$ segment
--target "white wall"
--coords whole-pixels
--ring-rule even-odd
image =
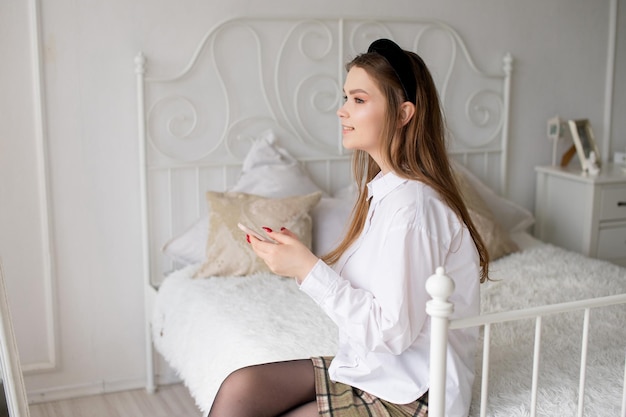
[[[461,33],[478,62],[495,69],[501,64],[494,60],[508,50],[515,58],[511,129],[511,198],[531,209],[534,203],[534,166],[551,162],[551,146],[545,136],[545,121],[556,113],[565,118],[589,118],[599,141],[605,136],[605,83],[611,0],[532,0],[521,2],[514,0],[342,0],[269,0],[261,2],[242,0],[148,0],[124,1],[62,0],[41,3],[41,39],[43,74],[43,107],[39,105],[31,46],[35,32],[31,26],[33,0],[0,2],[0,52],[3,59],[0,92],[0,255],[4,262],[21,354],[28,372],[26,383],[31,399],[38,400],[139,386],[144,378],[144,343],[140,240],[134,70],[133,58],[140,49],[160,64],[154,71],[164,74],[181,69],[205,30],[228,17],[268,14],[317,16],[322,9],[325,15],[408,16],[436,18],[448,22]],[[610,151],[626,149],[626,9],[622,1],[619,8]],[[45,187],[39,172],[38,149],[47,150]],[[47,261],[47,230],[50,234],[51,259]],[[43,126],[38,119],[38,108],[43,109]],[[46,189],[50,203],[46,212]]]

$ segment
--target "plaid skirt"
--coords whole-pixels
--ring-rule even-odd
[[[378,398],[364,391],[342,383],[331,381],[328,374],[328,369],[333,357],[312,357],[315,373],[316,399],[320,417],[355,417],[364,416],[387,417],[428,417],[428,392],[412,403],[399,405]]]

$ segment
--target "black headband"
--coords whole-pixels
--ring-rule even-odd
[[[416,102],[416,82],[409,56],[395,43],[388,39],[380,39],[373,42],[368,49],[368,53],[374,52],[379,54],[384,57],[391,66],[396,74],[403,88],[407,100],[415,104]]]

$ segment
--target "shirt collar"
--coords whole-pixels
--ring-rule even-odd
[[[395,188],[407,181],[407,179],[399,177],[395,173],[391,172],[383,175],[381,171],[367,184],[368,192],[368,201],[371,197],[375,201],[379,201]]]

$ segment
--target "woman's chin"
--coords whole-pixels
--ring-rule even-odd
[[[349,137],[346,137],[345,134],[342,138],[342,146],[347,150],[354,150],[356,149],[354,145],[353,141],[351,141]]]

